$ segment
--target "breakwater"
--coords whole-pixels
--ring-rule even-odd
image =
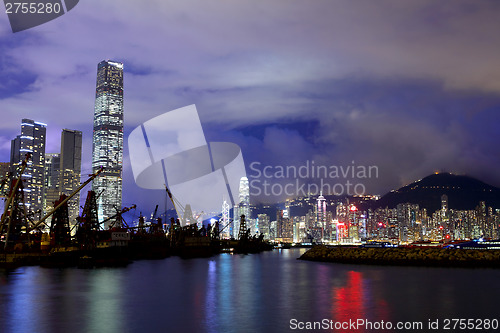
[[[392,265],[436,266],[445,267],[489,267],[500,268],[500,250],[475,250],[453,249],[422,247],[369,248],[338,246],[329,246],[319,245],[312,248],[303,254],[299,259],[303,260],[344,263],[361,264]]]

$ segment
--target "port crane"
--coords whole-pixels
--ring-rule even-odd
[[[114,215],[107,218],[100,222],[99,224],[103,224],[111,220],[115,219],[116,220],[112,222],[109,227],[110,229],[114,227],[119,228],[129,228],[129,227],[123,218],[122,215],[133,209],[137,209],[135,204],[129,207],[125,207]]]
[[[181,222],[181,226],[184,226],[186,223],[184,219],[185,209],[185,207],[173,196],[171,192],[166,185],[164,185],[166,190],[167,194],[171,201],[177,214],[177,216],[180,222]]]

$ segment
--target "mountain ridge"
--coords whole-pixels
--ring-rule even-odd
[[[494,186],[485,183],[475,178],[464,175],[457,175],[449,173],[436,173],[423,178],[384,195],[376,204],[377,207],[384,207],[395,208],[398,204],[407,202],[417,204],[426,209],[431,213],[441,208],[441,196],[444,194],[448,196],[448,208],[458,210],[471,210],[478,206],[480,201],[485,201],[487,207],[500,208],[500,189]]]

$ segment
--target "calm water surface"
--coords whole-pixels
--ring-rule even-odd
[[[12,271],[0,271],[0,332],[269,332],[289,332],[291,318],[302,322],[329,319],[336,321],[347,321],[360,318],[372,321],[420,321],[427,325],[428,319],[463,318],[500,318],[500,269],[461,269],[367,266],[310,262],[296,260],[305,249],[292,249],[249,255],[220,255],[213,258],[184,260],[174,257],[163,260],[135,262],[124,268],[78,269],[51,269],[36,267],[22,267]],[[367,332],[371,330],[358,329],[341,332]]]

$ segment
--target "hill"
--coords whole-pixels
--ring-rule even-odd
[[[463,210],[469,210],[474,209],[478,205],[480,201],[485,201],[487,207],[500,208],[500,189],[468,176],[449,174],[451,173],[440,173],[431,175],[403,187],[397,190],[392,191],[383,196],[376,204],[377,207],[385,207],[394,208],[400,203],[415,203],[428,210],[431,213],[441,208],[441,196],[445,193],[448,197],[448,206],[450,209]]]

